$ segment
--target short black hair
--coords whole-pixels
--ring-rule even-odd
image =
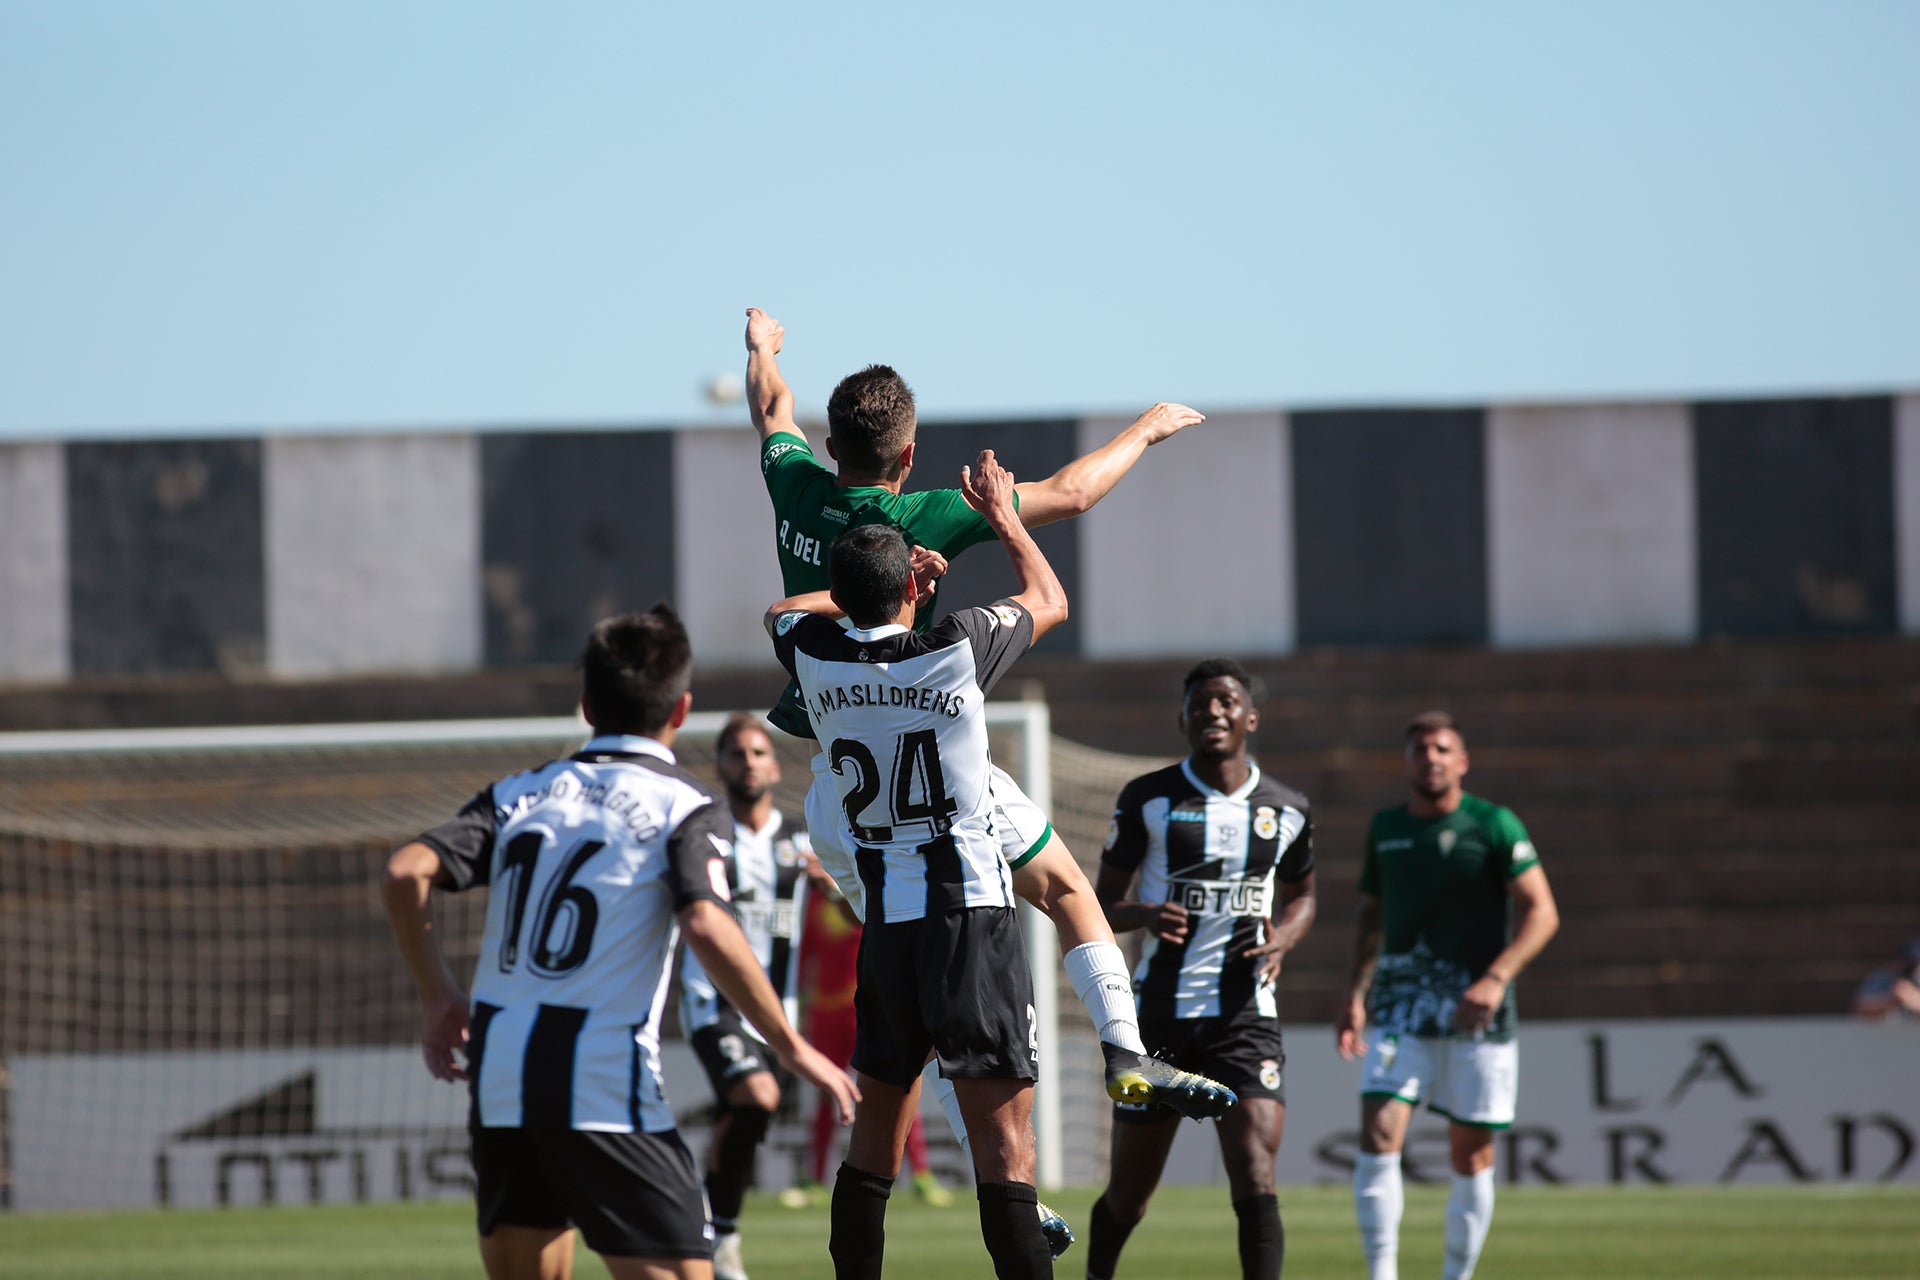
[[[740,711],[730,715],[717,734],[714,748],[716,757],[723,755],[732,743],[743,733],[750,730],[758,730],[772,742],[766,719],[754,712]]]
[[[1183,681],[1182,692],[1183,701],[1195,685],[1219,677],[1229,677],[1240,683],[1247,694],[1250,703],[1256,705],[1263,699],[1265,691],[1263,687],[1257,688],[1254,680],[1238,660],[1226,657],[1215,657],[1200,661],[1188,671]]]
[[[876,523],[856,526],[839,535],[829,548],[828,563],[829,578],[834,597],[857,627],[866,628],[885,624],[893,619],[904,600],[911,570],[908,547],[902,531],[893,525]]]
[[[1464,736],[1455,717],[1450,712],[1435,709],[1419,713],[1410,720],[1406,728],[1403,741],[1410,745],[1417,736],[1449,729],[1464,742]]]
[[[604,618],[592,628],[580,659],[584,699],[597,731],[653,735],[667,725],[675,704],[690,685],[692,662],[691,646],[684,625],[670,606],[662,601],[649,610]]]
[[[836,386],[828,402],[828,424],[836,459],[843,473],[891,480],[896,477],[899,454],[914,437],[917,421],[913,391],[892,367],[876,363],[848,376]]]

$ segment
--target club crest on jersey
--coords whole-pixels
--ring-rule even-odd
[[[1262,1086],[1269,1091],[1278,1091],[1281,1082],[1279,1064],[1275,1059],[1266,1059],[1261,1062],[1260,1066],[1259,1079]]]
[[[1002,626],[1011,629],[1017,627],[1020,619],[1020,611],[1012,606],[1002,605],[996,605],[990,610]]]
[[[1438,833],[1437,841],[1440,851],[1443,856],[1450,854],[1457,841],[1457,833],[1449,828]]]
[[[1276,810],[1271,806],[1261,806],[1256,810],[1253,828],[1256,836],[1262,840],[1271,840],[1277,837],[1279,830]]]
[[[777,635],[786,635],[805,614],[800,611],[792,611],[783,614],[776,620],[775,629]]]

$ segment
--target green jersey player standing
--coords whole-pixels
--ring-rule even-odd
[[[1364,1052],[1361,1087],[1361,1146],[1354,1177],[1356,1213],[1372,1280],[1397,1280],[1398,1231],[1403,1202],[1400,1157],[1413,1107],[1422,1101],[1449,1121],[1452,1191],[1446,1211],[1444,1280],[1469,1280],[1489,1228],[1494,1196],[1494,1132],[1512,1125],[1518,1086],[1513,980],[1558,930],[1558,911],[1534,847],[1516,814],[1462,790],[1469,759],[1457,723],[1447,712],[1428,712],[1414,718],[1405,732],[1405,753],[1412,793],[1407,804],[1376,813],[1370,826],[1360,883],[1361,903],[1351,998],[1336,1028],[1339,1052],[1349,1060]]]

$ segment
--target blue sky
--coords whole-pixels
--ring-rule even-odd
[[[741,309],[762,304],[788,324],[787,367],[806,409],[818,409],[835,378],[870,360],[893,362],[915,384],[926,418],[1131,410],[1165,397],[1205,408],[1920,388],[1920,5],[1902,0],[1694,0],[1412,5],[714,5],[0,0],[0,437],[713,421],[701,384],[741,366]]]

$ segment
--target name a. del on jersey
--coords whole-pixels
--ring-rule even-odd
[[[781,549],[802,563],[818,566],[824,565],[824,542],[820,539],[791,529],[790,521],[783,520],[780,526],[778,539]]]

